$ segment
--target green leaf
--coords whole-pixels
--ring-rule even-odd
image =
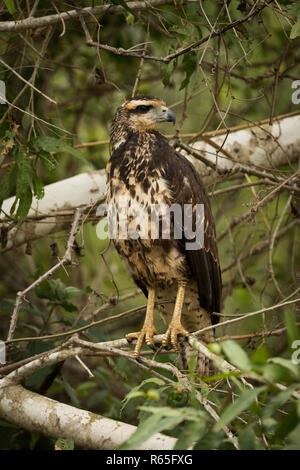
[[[33,171],[31,161],[29,158],[29,152],[27,148],[23,147],[19,147],[16,158],[16,163],[18,171],[17,189],[15,190],[21,194],[23,189],[24,188],[30,185],[32,173]]]
[[[220,417],[220,420],[215,424],[214,428],[215,432],[220,430],[227,425],[233,420],[242,412],[248,408],[254,402],[257,396],[267,387],[264,386],[245,391],[242,395],[231,404],[227,407]]]
[[[179,424],[183,420],[182,416],[175,415],[167,416],[162,416],[160,412],[157,412],[142,422],[138,427],[136,431],[132,434],[128,440],[119,447],[119,450],[128,450],[135,449],[147,440],[153,435],[160,432],[172,429]]]
[[[149,398],[151,400],[158,401],[160,398],[160,394],[158,390],[156,389],[150,388],[152,389],[149,389],[146,393],[147,398]]]
[[[194,372],[195,373],[197,362],[197,351],[194,351],[194,354],[192,354],[188,362],[188,364],[189,376],[193,376]]]
[[[284,448],[284,450],[300,450],[300,422],[289,434],[286,439],[286,444]]]
[[[203,437],[207,430],[207,424],[205,420],[197,422],[189,422],[185,424],[179,435],[179,437],[175,445],[174,450],[183,450],[191,448],[195,443],[197,441]]]
[[[29,388],[35,387],[41,384],[51,372],[53,370],[54,366],[46,366],[31,374],[30,376],[25,379],[25,386]]]
[[[35,341],[33,342],[29,342],[25,350],[24,354],[24,358],[28,358],[34,355],[44,352],[49,351],[55,347],[54,343],[43,341],[45,342],[39,342]]]
[[[164,381],[158,378],[153,377],[145,380],[141,382],[138,386],[134,387],[124,398],[122,401],[123,405],[120,411],[121,415],[124,409],[127,405],[130,400],[137,397],[145,396],[145,393],[139,390],[145,385],[151,383],[153,383],[159,386],[161,386],[166,385]]]
[[[284,448],[284,450],[300,450],[300,422],[289,434],[286,439],[286,444]]]
[[[126,397],[127,398],[126,403],[128,403],[128,401],[134,398],[139,397],[143,397],[141,396],[145,397],[145,393],[146,392],[133,390],[127,394]]]
[[[32,201],[32,197],[31,182],[33,171],[32,164],[29,158],[29,153],[28,149],[24,147],[20,147],[17,154],[16,159],[17,172],[16,187],[16,199],[19,200],[18,208],[16,213],[17,217],[21,220],[25,219],[28,213],[31,206]]]
[[[47,280],[43,281],[40,285],[35,288],[36,295],[40,298],[47,299],[53,302],[62,303],[72,298],[82,295],[87,294],[92,292],[92,289],[88,286],[83,289],[79,289],[75,287],[71,286],[66,286],[58,277],[57,279]]]
[[[201,409],[196,409],[190,406],[189,407],[177,408],[175,409],[171,407],[165,406],[159,406],[161,407],[153,406],[141,406],[140,409],[154,414],[158,413],[162,416],[181,416],[182,421],[185,420],[194,421],[198,422],[201,418],[207,419],[207,414]]]
[[[177,60],[176,60],[169,62],[165,69],[165,74],[163,78],[162,82],[165,87],[169,85],[171,76],[176,68],[177,66]]]
[[[103,408],[103,403],[104,405],[106,398],[110,399],[110,395],[108,391],[109,390],[98,390],[100,391],[95,391],[90,395],[86,405],[86,409],[91,410],[95,409],[95,407],[101,407],[102,410]]]
[[[90,381],[86,381],[79,384],[76,389],[77,393],[81,395],[82,396],[86,396],[87,392],[91,390],[91,389],[95,389],[97,386],[98,385],[94,382]]]
[[[44,136],[40,136],[34,139],[33,144],[35,148],[43,150],[47,152],[54,152],[56,153],[61,152],[65,152],[69,153],[76,158],[86,163],[88,162],[81,152],[71,146],[64,141],[61,140],[54,137]]]
[[[221,343],[222,349],[230,363],[231,363],[238,368],[243,371],[248,372],[252,369],[252,364],[249,358],[246,353],[238,344],[238,343],[232,340],[226,340]]]
[[[289,413],[279,421],[274,435],[274,440],[278,439],[282,440],[283,439],[297,426],[299,422],[296,406],[294,406],[291,411],[290,409]]]
[[[81,406],[76,394],[76,393],[71,385],[63,378],[62,381],[63,386],[66,392],[70,399],[72,405],[78,408],[82,407]]]
[[[251,361],[254,363],[261,364],[265,364],[270,356],[268,351],[265,345],[262,345],[258,347],[251,357]]]
[[[54,366],[46,366],[36,371],[25,379],[25,387],[34,387],[40,385],[43,380],[50,374]],[[24,358],[28,358],[40,353],[44,352],[49,351],[55,347],[53,343],[49,342],[30,342],[27,346],[24,352]]]
[[[167,399],[167,403],[169,406],[176,407],[182,407],[186,405],[188,401],[188,394],[185,390],[181,391],[177,391],[179,390],[174,388],[168,395]]]
[[[25,219],[30,209],[32,201],[32,192],[30,188],[27,188],[22,194],[20,198],[18,208],[16,214],[16,215],[21,221]]]
[[[192,75],[195,71],[197,68],[198,63],[197,61],[197,57],[196,53],[193,51],[184,55],[184,57],[182,63],[182,68],[186,75],[184,80],[183,81],[180,86],[179,91],[183,89],[187,86],[190,81]]]
[[[300,19],[300,6],[299,2],[295,2],[291,4],[290,0],[281,0],[281,3],[285,4],[289,15],[294,17],[295,18]]]
[[[14,0],[4,0],[4,2],[10,14],[13,15],[15,13],[15,9]]]
[[[37,199],[42,199],[44,196],[44,185],[42,181],[39,177],[35,171],[33,174],[33,185],[34,195],[35,195]]]
[[[273,363],[273,364],[269,362],[268,363],[264,365],[262,369],[263,375],[264,378],[269,382],[279,382],[281,383],[286,381],[290,379],[290,374],[288,370],[283,368],[281,365]]]
[[[54,305],[56,304],[60,306],[66,310],[68,312],[74,312],[78,310],[77,306],[71,303],[72,302],[64,301],[56,301],[58,302],[53,302],[52,305]]]
[[[69,438],[60,438],[56,440],[55,445],[55,450],[74,450],[74,443],[73,439]]]
[[[287,369],[291,372],[298,378],[300,369],[289,360],[284,358],[278,357],[275,357],[271,358],[267,361],[279,365]]]
[[[87,294],[92,292],[92,289],[88,286],[82,289],[79,289],[73,286],[66,286],[64,290],[66,298],[71,298],[83,295],[83,294]]]
[[[55,168],[57,164],[57,160],[54,157],[54,156],[42,150],[40,150],[38,154],[38,156],[44,165],[48,170],[49,171],[53,171]]]
[[[198,441],[194,447],[194,450],[205,450],[218,449],[224,438],[224,434],[221,430],[220,432],[215,432],[214,430],[210,430],[204,434],[202,438]]]
[[[242,450],[253,450],[255,449],[255,445],[256,437],[254,430],[255,423],[251,423],[251,424],[242,429],[238,432],[238,439],[241,451]]]
[[[300,36],[300,21],[297,22],[297,23],[293,25],[290,33],[290,39],[294,39],[299,36]]]
[[[268,419],[282,406],[289,400],[296,387],[292,386],[287,389],[279,393],[273,398],[268,402],[263,410],[262,416],[263,422]]]
[[[12,165],[12,167],[5,173],[0,185],[0,209],[2,206],[2,202],[3,204],[4,199],[8,198],[15,187],[16,180],[17,174],[17,169],[16,165]]]

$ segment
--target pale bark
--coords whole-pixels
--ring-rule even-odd
[[[207,143],[203,141],[196,142],[193,147],[202,153],[204,157],[218,167],[218,172],[202,162],[192,157],[188,157],[194,164],[206,185],[223,179],[229,176],[231,172],[239,171],[239,165],[245,165],[251,168],[260,167],[261,171],[266,168],[266,177],[273,169],[283,165],[288,165],[300,159],[300,114],[274,122],[272,126],[266,125],[251,127],[233,132],[226,137],[226,134],[215,137],[210,139],[228,154],[230,158]],[[224,176],[219,178],[223,172]]]
[[[122,6],[110,4],[93,7],[88,7],[80,9],[80,8],[54,14],[41,17],[30,17],[25,19],[14,21],[4,21],[0,22],[0,32],[11,31],[22,31],[28,29],[33,29],[50,26],[62,21],[67,21],[78,18],[79,15],[83,16],[100,15],[102,16],[107,13],[112,14],[120,13],[124,12],[124,8]],[[173,3],[173,0],[148,0],[147,2],[133,1],[128,3],[129,8],[136,11],[142,11],[152,7],[156,7]]]
[[[8,231],[7,243],[0,250],[3,252],[28,242],[62,230],[67,228],[71,225],[74,211],[76,207],[83,206],[90,203],[94,203],[99,199],[104,196],[106,181],[105,170],[84,172],[83,173],[46,186],[44,198],[40,200],[34,199],[27,220],[20,226],[14,226]],[[2,209],[8,215],[15,198],[12,197],[4,201]],[[50,216],[37,220],[31,219],[36,216],[42,217],[49,215]],[[4,227],[9,227],[11,223],[3,223]],[[4,218],[3,213],[0,219]]]
[[[272,176],[272,169],[277,168],[282,165],[290,164],[300,159],[300,116],[296,115],[277,121],[271,126],[267,125],[251,127],[233,132],[225,139],[225,134],[209,139],[227,153],[227,156],[209,144],[203,141],[193,144],[193,148],[197,149],[210,164],[209,166],[182,151],[195,166],[205,185],[224,180],[233,176],[241,176],[240,170],[252,172],[258,171],[267,178]],[[15,226],[7,233],[7,241],[0,249],[3,252],[25,243],[69,227],[72,221],[72,213],[76,207],[90,203],[94,203],[105,196],[105,185],[106,179],[104,170],[83,173],[47,186],[46,185],[44,198],[40,201],[34,200],[29,215],[31,217],[51,214],[54,216],[41,220],[27,220],[20,226]],[[3,202],[3,210],[8,214],[15,198],[13,197]],[[9,223],[5,223],[1,226],[8,227]],[[217,165],[217,172],[212,166]]]
[[[29,431],[40,433],[53,438],[65,437],[73,439],[76,447],[84,449],[105,450],[117,449],[136,430],[135,426],[100,416],[93,413],[64,404],[32,392],[5,378],[0,381],[0,418]],[[173,449],[177,439],[157,433],[141,445],[137,450],[168,450]]]
[[[143,358],[137,363],[132,353],[123,349],[128,347],[127,339],[122,339],[99,343],[91,343],[74,336],[61,347],[64,349],[50,351],[17,368],[0,381],[0,417],[27,430],[45,434],[49,437],[71,437],[79,447],[98,449],[114,449],[119,446],[135,431],[136,427],[111,420],[82,410],[78,411],[72,407],[41,396],[35,393],[29,392],[18,385],[25,379],[43,367],[56,364],[72,357],[78,357],[92,351],[105,351],[118,354],[133,362],[139,367],[150,369],[162,368],[170,372],[181,381],[187,391],[191,392],[191,386],[186,376],[179,371],[175,366]],[[161,434],[156,434],[137,449],[168,450],[173,448],[177,440]],[[197,399],[204,407],[214,420],[218,421],[219,417],[204,397],[197,391]],[[193,346],[198,348],[211,359],[220,362],[219,358],[211,353],[205,345],[193,338]],[[228,428],[224,426],[224,431],[237,447],[234,437]],[[157,335],[153,338],[155,343],[161,344],[164,335]],[[228,370],[232,370],[232,366],[222,359],[222,365]],[[77,434],[77,425],[81,432]],[[165,382],[171,382],[166,377]]]

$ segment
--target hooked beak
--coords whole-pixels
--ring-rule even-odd
[[[172,122],[174,126],[175,125],[176,119],[174,112],[168,108],[163,108],[162,113],[157,120],[157,121],[162,122]]]

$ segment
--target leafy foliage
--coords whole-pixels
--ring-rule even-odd
[[[232,324],[222,331],[216,327],[217,342],[210,345],[210,350],[236,367],[239,371],[220,370],[216,375],[205,380],[195,374],[195,359],[190,361],[187,376],[191,389],[163,369],[159,378],[121,357],[103,355],[84,358],[94,377],[89,377],[80,364],[74,361],[43,368],[26,379],[25,386],[38,393],[137,426],[137,430],[121,448],[132,449],[159,431],[177,438],[175,449],[233,449],[234,445],[223,430],[226,424],[241,449],[300,449],[300,376],[296,343],[299,339],[299,310],[290,306]],[[6,221],[0,232],[1,245],[5,246],[8,230],[26,221],[33,197],[43,199],[46,185],[91,169],[103,169],[109,157],[108,145],[90,145],[79,151],[75,145],[109,139],[109,127],[114,111],[132,92],[141,62],[136,58],[87,47],[78,19],[54,26],[16,32],[2,32],[1,56],[10,69],[1,64],[1,80],[5,81],[8,104],[0,104],[0,208],[6,198],[15,197],[9,214],[1,212]],[[252,18],[167,63],[145,60],[137,93],[162,97],[174,107],[179,122],[178,133],[201,139],[203,132],[269,119],[273,108],[273,116],[297,111],[298,107],[291,102],[292,83],[299,76],[300,7],[298,1],[281,0]],[[77,236],[78,246],[85,243],[85,254],[81,258],[75,248],[72,263],[39,285],[21,305],[15,344],[9,349],[9,362],[21,361],[59,346],[65,337],[56,336],[90,325],[95,319],[103,319],[144,304],[146,299],[137,295],[118,303],[118,299],[136,289],[115,251],[96,237],[93,223],[83,226]],[[296,292],[299,286],[299,239],[296,226],[277,239],[272,254],[273,269],[281,294],[271,278],[269,245],[274,230],[286,227],[300,215],[288,209],[279,227],[278,221],[288,199],[288,192],[278,191],[276,199],[228,232],[218,243],[224,280],[224,303],[221,315],[234,316],[273,305]],[[125,1],[110,2],[125,8],[121,14],[106,14],[101,17],[100,43],[161,57],[175,53],[250,13],[254,3],[244,0],[225,2],[176,2],[140,12],[130,9]],[[52,266],[65,250],[66,233],[59,233],[37,241],[23,252],[17,250],[0,254],[0,339],[6,338],[16,294]],[[239,219],[275,188],[261,183],[257,177],[249,176],[249,180],[238,178],[236,184],[253,182],[259,185],[229,192],[235,182],[225,179],[209,188],[218,235],[227,230],[229,222]],[[74,449],[74,442],[63,437],[55,441],[0,420],[0,447],[6,449]],[[3,21],[22,20],[36,4],[35,18],[66,11],[71,7],[67,2],[41,2],[4,0]],[[81,331],[82,338],[92,341],[107,341],[139,329],[143,318],[138,315]],[[281,182],[297,170],[296,164],[288,164],[271,171]],[[99,23],[91,16],[85,20],[93,40],[99,40]],[[217,423],[200,403],[198,393],[210,402],[220,419]],[[177,363],[175,354],[157,354],[154,358],[162,362]],[[72,8],[91,6],[91,2],[76,2]],[[32,86],[57,102],[55,106]],[[162,333],[165,328],[157,317],[156,321]],[[149,28],[147,51],[143,48]],[[164,127],[163,132],[172,133],[174,128]],[[95,64],[100,71],[95,82]],[[265,141],[257,140],[263,152]],[[218,194],[219,189],[228,193]]]
[[[74,450],[74,442],[72,439],[66,438],[59,438],[55,443],[55,450]]]
[[[286,449],[290,448],[299,449],[299,437],[296,445],[297,428],[299,421],[299,393],[300,367],[292,364],[291,360],[272,357],[271,364],[280,364],[280,370],[276,366],[273,371],[272,384],[269,379],[270,375],[269,365],[271,361],[266,358],[258,364],[255,359],[259,356],[256,350],[251,359],[235,341],[222,341],[222,349],[228,358],[240,365],[240,369],[253,378],[247,379],[247,384],[237,377],[232,377],[232,384],[229,389],[222,380],[219,382],[218,391],[210,390],[207,399],[218,405],[219,420],[215,422],[209,414],[190,396],[188,402],[179,408],[169,401],[169,406],[164,406],[166,395],[174,392],[155,379],[146,380],[137,387],[129,392],[126,398],[126,404],[130,400],[145,399],[145,405],[139,407],[143,414],[136,432],[122,445],[121,449],[131,450],[158,432],[164,432],[178,438],[174,449],[218,449],[233,448],[233,443],[229,441],[223,427],[230,425],[231,429],[236,430],[238,446],[242,449]],[[151,382],[158,385],[157,396],[161,397],[155,406],[151,405],[147,393],[143,393],[139,390]],[[277,380],[281,380],[283,391],[275,384]],[[174,385],[174,389],[182,387],[179,383]],[[282,382],[282,372],[285,377],[284,386]]]

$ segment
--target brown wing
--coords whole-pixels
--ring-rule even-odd
[[[185,253],[186,259],[191,271],[193,278],[197,280],[200,305],[211,313],[220,311],[221,296],[222,284],[217,245],[214,219],[211,210],[210,203],[201,179],[191,163],[184,157],[175,152],[168,142],[164,142],[164,145],[160,145],[164,163],[163,176],[169,183],[173,196],[173,203],[177,203],[182,206],[189,203],[204,205],[204,239],[203,248],[194,250],[186,250],[186,242],[192,241],[185,238],[184,233],[182,239],[178,240],[178,244]],[[213,321],[215,324],[218,320],[218,316],[213,316]],[[193,224],[195,224],[195,213],[193,213]]]

